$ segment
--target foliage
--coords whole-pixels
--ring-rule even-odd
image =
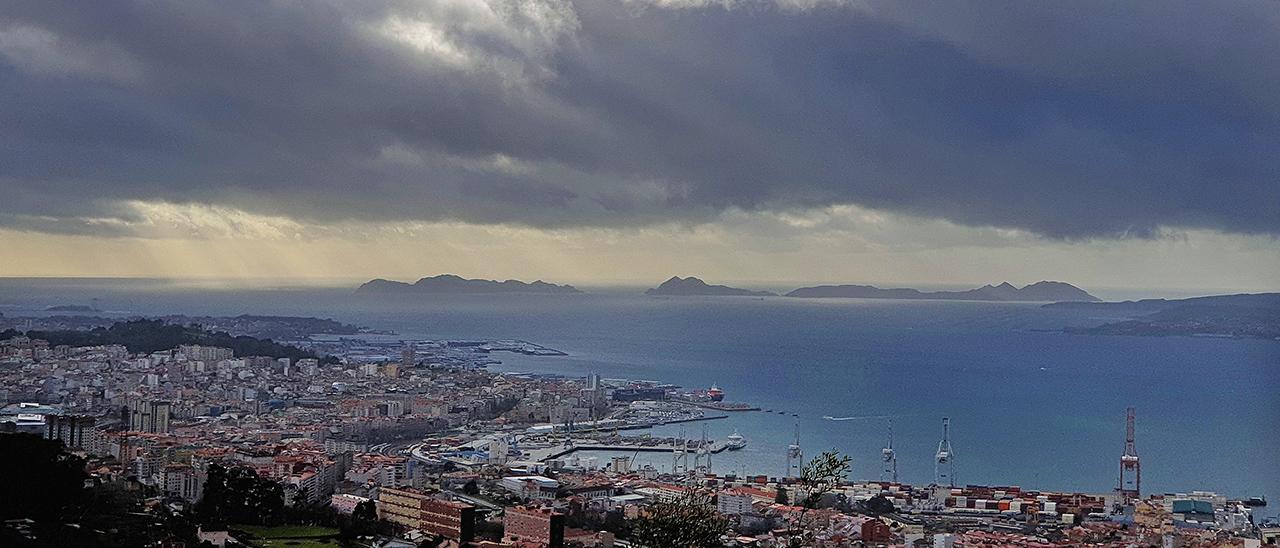
[[[480,492],[478,484],[475,479],[471,479],[462,486],[462,491],[464,494],[474,496],[479,494]]]
[[[867,513],[874,515],[881,515],[894,513],[896,509],[895,505],[888,498],[881,494],[868,499],[864,504]]]
[[[46,440],[32,434],[0,434],[0,470],[6,471],[5,478],[0,484],[0,520],[23,518],[59,522],[69,512],[71,503],[80,500],[86,477],[83,460],[64,451],[60,441]]]
[[[652,504],[632,525],[632,544],[646,548],[709,548],[722,546],[721,538],[728,530],[728,522],[716,509],[708,496],[689,490],[674,501]]]
[[[349,519],[344,525],[342,529],[342,534],[343,538],[354,538],[377,534],[379,526],[378,519],[375,503],[371,500],[363,501],[356,505]]]
[[[825,495],[830,492],[844,480],[850,469],[850,457],[834,451],[827,451],[820,454],[802,467],[799,483],[799,505],[802,509],[789,517],[787,526],[788,540],[786,545],[790,548],[796,548],[815,545],[815,538],[809,527],[808,511],[817,507]]]
[[[144,511],[140,492],[122,481],[86,487],[83,460],[64,451],[60,443],[27,434],[0,434],[0,467],[16,473],[6,474],[0,484],[0,520],[30,519],[34,522],[26,535],[0,525],[0,546],[145,546],[165,542],[194,543],[195,527],[187,515],[173,512],[162,506],[151,512]]]
[[[263,525],[273,525],[279,522],[284,512],[284,499],[282,487],[276,482],[259,477],[253,470],[246,468],[234,468],[229,470],[215,463],[209,466],[203,497],[196,507],[196,512],[210,524],[241,523]]]
[[[353,521],[360,522],[374,523],[378,520],[375,503],[371,500],[367,500],[359,503],[355,508],[352,515]]]
[[[816,508],[823,496],[837,486],[844,480],[850,469],[850,457],[840,455],[832,450],[822,453],[813,459],[802,468],[800,480],[800,484],[803,497],[797,502],[806,508]]]
[[[605,513],[604,517],[604,521],[601,529],[613,533],[619,537],[627,538],[631,535],[630,523],[625,518],[623,510],[614,510]]]
[[[269,339],[262,339],[246,336],[233,336],[225,332],[206,331],[197,325],[184,326],[166,323],[162,320],[137,319],[128,321],[118,322],[109,327],[88,330],[30,331],[28,337],[47,340],[52,345],[86,346],[109,345],[124,345],[130,352],[147,353],[174,348],[180,345],[193,344],[229,348],[238,356],[256,356],[285,357],[295,360],[302,358],[317,358],[314,353],[291,346],[277,343]]]

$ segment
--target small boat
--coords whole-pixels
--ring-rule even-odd
[[[736,430],[726,438],[726,449],[733,451],[742,449],[746,447],[745,437],[741,436]]]

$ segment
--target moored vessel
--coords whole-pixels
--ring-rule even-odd
[[[706,393],[709,399],[714,402],[718,402],[723,401],[724,397],[723,391],[717,386],[713,384],[707,391]]]
[[[739,450],[746,447],[745,437],[741,436],[736,430],[726,438],[726,449],[731,450]]]

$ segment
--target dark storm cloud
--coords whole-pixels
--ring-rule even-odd
[[[466,1],[419,2],[15,3],[0,14],[0,223],[43,231],[108,232],[129,218],[128,200],[208,203],[311,220],[455,220],[548,226],[617,225],[711,218],[726,208],[781,209],[850,203],[980,225],[1020,228],[1055,237],[1146,235],[1162,227],[1200,227],[1247,233],[1280,233],[1280,64],[1270,61],[1280,49],[1280,5],[1271,2],[1186,6],[1134,3],[1072,4],[1070,10],[1040,3],[951,5],[899,3],[783,9],[762,1],[702,8],[658,8],[642,2]]]

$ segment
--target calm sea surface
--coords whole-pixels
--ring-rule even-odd
[[[1035,305],[935,301],[807,300],[780,298],[654,298],[618,292],[567,296],[436,297],[386,302],[354,298],[347,289],[220,290],[172,287],[149,281],[0,280],[0,314],[31,314],[53,304],[84,304],[97,297],[100,308],[123,315],[175,313],[229,315],[245,313],[319,316],[427,338],[522,338],[569,352],[568,357],[497,356],[505,362],[493,369],[655,380],[696,388],[718,384],[730,399],[786,413],[734,413],[729,419],[664,427],[659,433],[722,438],[736,429],[748,439],[748,449],[715,457],[717,470],[778,475],[785,469],[784,449],[798,430],[806,455],[833,448],[852,455],[854,478],[879,478],[879,455],[891,418],[902,481],[929,484],[943,416],[951,417],[958,482],[1103,492],[1114,487],[1123,443],[1125,406],[1137,407],[1137,447],[1142,459],[1145,492],[1209,489],[1235,496],[1266,495],[1273,505],[1262,514],[1273,515],[1280,500],[1280,342],[1178,337],[1161,338],[1078,336],[1054,332],[1067,325],[1092,325],[1120,318],[1089,312],[1044,310]],[[655,454],[646,458],[661,468],[670,466],[668,457]],[[835,422],[823,416],[854,418]]]

